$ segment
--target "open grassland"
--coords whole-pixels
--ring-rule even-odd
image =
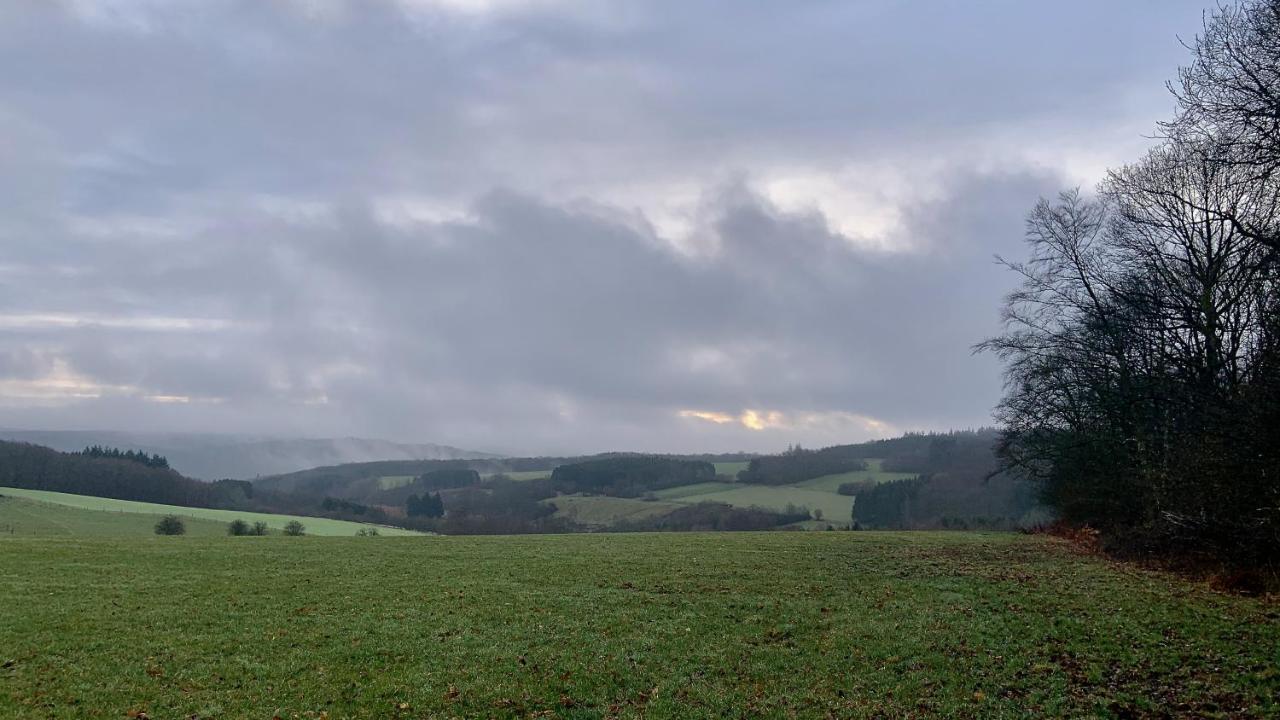
[[[604,496],[560,495],[548,501],[556,506],[558,515],[588,526],[603,527],[625,520],[636,520],[657,515],[665,514],[679,507],[676,503]]]
[[[1197,716],[1264,717],[1278,713],[1280,613],[1267,601],[1219,595],[1175,578],[1114,566],[1047,538],[1012,535],[838,532],[380,538],[144,538],[109,540],[0,538],[0,717],[27,718],[271,718],[561,717],[566,718],[841,717],[1070,717]]]
[[[739,487],[736,483],[714,482],[706,482],[679,486],[656,491],[653,495],[662,500],[669,500],[685,502],[699,502],[699,496],[733,489]]]
[[[838,526],[847,525],[850,520],[853,497],[838,495],[838,488],[843,483],[861,481],[884,482],[913,477],[910,473],[885,472],[881,468],[881,459],[868,460],[868,470],[822,476],[790,485],[771,486],[718,482],[700,483],[661,490],[654,494],[661,500],[680,503],[719,502],[739,507],[755,506],[781,511],[789,505],[803,506],[813,510],[821,510],[824,518],[822,529],[827,522]],[[717,463],[717,473],[735,475],[737,471],[746,467],[747,463]]]
[[[158,516],[169,515],[221,523],[225,533],[226,524],[238,518],[249,523],[264,522],[272,529],[279,530],[292,520],[297,520],[305,525],[307,533],[313,535],[353,535],[360,530],[372,526],[360,523],[312,517],[261,513],[167,505],[26,489],[0,487],[0,495],[57,505],[88,511],[100,511],[108,514],[117,513],[152,516],[149,523],[153,526]],[[418,535],[414,531],[377,526],[380,533],[386,535]]]
[[[520,481],[548,478],[552,474],[552,470],[540,470],[536,471],[516,471],[500,473],[513,480]]]
[[[0,498],[0,536],[47,537],[116,537],[153,535],[158,515],[112,511],[90,510],[6,496]],[[218,536],[227,534],[227,523],[185,517],[184,522],[187,536]]]
[[[749,465],[749,461],[740,461],[736,462],[721,462],[713,463],[717,475],[725,475],[736,478],[738,472],[746,469]]]
[[[836,493],[842,483],[869,481],[878,483],[911,478],[916,476],[912,473],[888,472],[881,470],[882,459],[867,460],[868,469],[864,471],[858,471],[824,476],[800,482],[794,486],[801,488]]]
[[[792,486],[772,486],[739,484],[728,489],[681,498],[682,502],[720,502],[740,507],[755,506],[780,510],[791,504],[821,511],[824,519],[837,523],[849,523],[854,497],[818,490],[809,490]]]
[[[382,490],[390,490],[411,485],[415,479],[415,476],[409,475],[395,475],[391,476],[380,476],[378,479],[378,487]]]

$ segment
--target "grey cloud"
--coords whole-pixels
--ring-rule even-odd
[[[968,348],[994,329],[997,301],[1010,281],[990,260],[994,252],[1015,252],[1026,208],[1067,181],[1064,168],[985,155],[994,137],[1019,142],[1038,132],[1047,147],[1087,126],[1114,127],[1164,110],[1159,85],[1180,57],[1174,34],[1194,30],[1199,3],[955,4],[861,2],[614,4],[539,3],[497,15],[408,14],[397,2],[360,3],[333,15],[307,14],[305,4],[214,0],[202,3],[123,3],[136,11],[113,25],[37,3],[0,12],[0,314],[193,319],[193,327],[132,327],[127,323],[0,328],[0,383],[37,381],[61,362],[77,381],[108,388],[100,399],[30,405],[0,397],[2,425],[379,436],[508,451],[771,448],[859,439],[878,431],[858,424],[863,416],[899,429],[980,424],[999,392],[997,367]],[[890,243],[910,250],[882,253],[850,241],[822,211],[779,207],[766,188],[779,172],[823,172],[865,166],[901,167],[930,189],[905,193]],[[452,218],[388,223],[379,203],[399,195],[439,203]],[[759,431],[680,416],[682,409],[737,416],[747,410],[783,412],[787,426]],[[680,196],[689,202],[689,238],[669,237],[649,196]],[[156,403],[149,396],[190,397],[189,403]]]

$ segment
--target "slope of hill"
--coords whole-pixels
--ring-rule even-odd
[[[238,518],[249,523],[264,522],[270,528],[281,531],[288,522],[296,520],[304,524],[307,534],[326,536],[350,536],[373,526],[369,524],[325,518],[221,509],[188,507],[72,494],[5,487],[0,486],[0,496],[76,510],[75,517],[62,522],[65,526],[76,522],[88,522],[98,526],[110,524],[105,518],[86,518],[80,513],[95,512],[107,515],[117,514],[148,517],[145,527],[148,535],[157,517],[171,515],[194,519],[202,523],[211,522],[216,523],[220,532],[214,534],[225,534],[226,524]],[[379,533],[385,535],[422,535],[414,531],[378,525]],[[51,523],[60,522],[56,515],[45,512],[41,515]],[[95,534],[112,534],[104,532]]]
[[[32,499],[25,494],[39,491],[9,490],[0,492],[0,537],[83,538],[153,537],[155,524],[160,516],[155,514],[91,509]],[[227,536],[227,523],[184,515],[185,535],[198,537]],[[184,512],[188,508],[175,508]],[[79,499],[84,496],[68,496]],[[21,492],[25,497],[16,497]]]
[[[226,478],[245,479],[292,472],[321,466],[387,460],[436,460],[490,458],[499,456],[442,445],[396,443],[383,440],[356,438],[301,439],[208,434],[164,434],[97,431],[56,431],[0,430],[0,439],[32,443],[68,452],[95,445],[141,450],[167,457],[172,467],[188,477],[210,480]]]

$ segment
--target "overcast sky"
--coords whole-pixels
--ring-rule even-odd
[[[991,257],[1019,253],[1024,216],[1037,197],[1099,180],[1105,168],[1136,158],[1172,105],[1163,85],[1186,55],[1177,38],[1193,38],[1206,0],[748,1],[614,2],[610,0],[46,0],[0,4],[0,427],[261,433],[284,436],[368,436],[518,453],[608,450],[778,450],[795,441],[811,447],[924,430],[986,425],[1001,388],[998,363],[969,349],[998,328],[998,301],[1015,281]]]

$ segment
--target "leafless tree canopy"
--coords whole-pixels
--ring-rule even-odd
[[[1280,300],[1277,226],[1280,216],[1275,172],[1280,154],[1280,1],[1264,0],[1221,8],[1207,17],[1203,33],[1190,48],[1194,60],[1171,86],[1180,106],[1160,145],[1139,161],[1111,172],[1094,198],[1073,190],[1039,203],[1028,218],[1029,260],[1004,263],[1021,277],[1021,286],[1008,296],[1004,309],[1005,333],[980,345],[1006,362],[1006,394],[997,413],[1005,428],[1001,450],[1006,465],[1040,480],[1046,496],[1067,519],[1099,526],[1130,547],[1193,548],[1239,559],[1274,558],[1280,551]]]

